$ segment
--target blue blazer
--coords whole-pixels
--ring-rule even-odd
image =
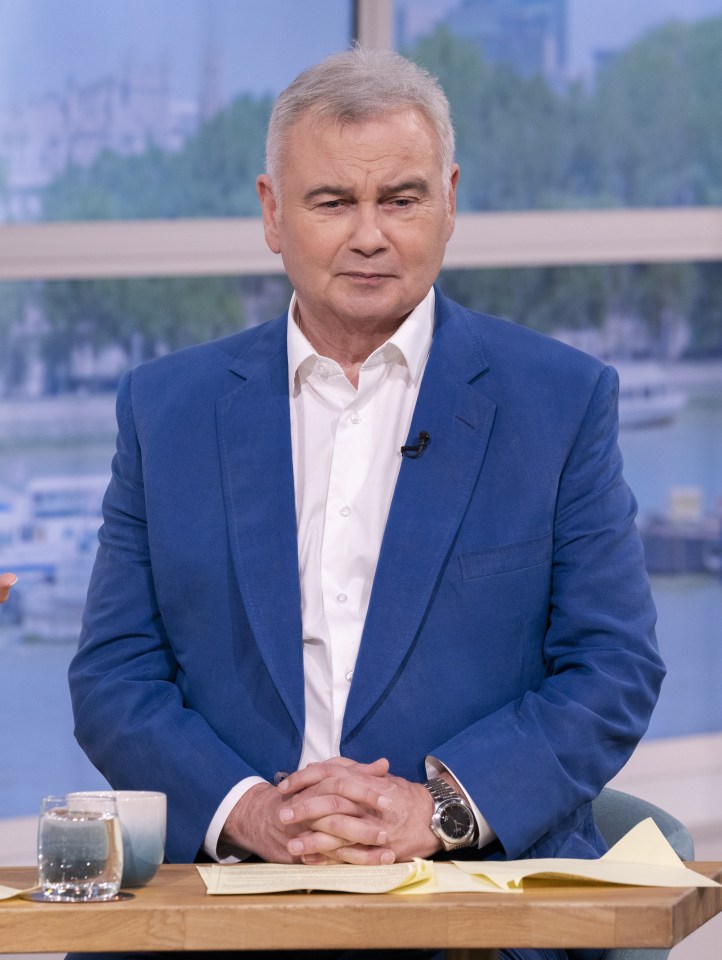
[[[388,756],[392,773],[421,782],[427,753],[451,768],[496,831],[506,856],[595,856],[602,850],[588,803],[626,761],[647,725],[664,671],[653,639],[655,616],[634,521],[636,504],[622,477],[617,440],[617,374],[594,359],[520,326],[471,312],[438,294],[435,333],[409,436],[426,429],[432,440],[422,458],[401,462],[343,724],[341,751],[361,761]],[[304,728],[304,680],[286,351],[286,316],[267,324],[150,362],[125,375],[118,394],[118,440],[80,644],[69,673],[79,743],[114,787],[164,790],[169,800],[168,858],[192,862],[218,804],[236,782],[254,773],[268,779],[298,766]]]

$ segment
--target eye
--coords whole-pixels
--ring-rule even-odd
[[[401,209],[405,209],[414,205],[415,201],[414,199],[407,197],[395,197],[386,202],[394,208]]]
[[[345,202],[340,199],[336,199],[332,200],[324,201],[318,204],[319,209],[331,210],[335,210],[339,209],[343,206]]]

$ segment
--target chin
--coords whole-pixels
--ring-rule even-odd
[[[410,301],[396,297],[384,296],[378,291],[360,291],[355,294],[345,298],[343,306],[345,314],[350,318],[357,317],[381,322],[395,318],[402,318],[408,315],[416,304],[409,305]]]

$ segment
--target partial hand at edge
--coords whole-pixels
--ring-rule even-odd
[[[17,581],[17,575],[10,573],[6,573],[4,574],[0,574],[0,603],[4,603],[8,598],[11,588]]]

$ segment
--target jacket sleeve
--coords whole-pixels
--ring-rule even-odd
[[[77,741],[114,788],[161,790],[167,794],[169,807],[167,855],[171,861],[192,862],[203,844],[205,832],[221,800],[236,783],[257,773],[216,735],[203,716],[186,706],[176,678],[180,668],[167,637],[159,609],[151,564],[143,476],[143,462],[132,409],[131,374],[126,374],[119,388],[117,410],[119,431],[110,484],[105,496],[99,547],[90,583],[78,652],[71,663],[69,677]]]
[[[635,525],[636,503],[622,476],[622,457],[617,445],[617,377],[612,368],[603,368],[559,478],[553,529],[552,577],[548,623],[543,645],[544,677],[539,686],[459,733],[433,751],[434,756],[456,773],[512,858],[522,854],[551,832],[575,829],[574,816],[623,766],[646,729],[665,673],[653,635],[656,615],[649,588],[641,542]]]

